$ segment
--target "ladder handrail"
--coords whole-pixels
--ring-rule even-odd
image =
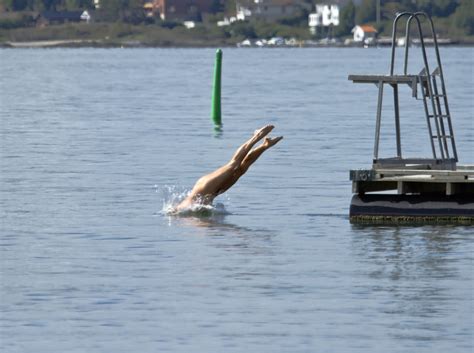
[[[430,16],[424,12],[415,12],[407,21],[406,36],[405,51],[405,55],[404,74],[407,75],[407,69],[409,41],[411,22],[413,18],[417,19],[422,16],[429,21],[435,49],[437,65],[442,75],[442,68],[438,45],[437,41],[437,37],[434,29],[434,25],[432,20]],[[420,40],[422,45],[422,50],[426,53],[426,49],[423,42],[420,36]],[[418,20],[418,26],[420,26],[420,22]],[[421,36],[420,30],[420,35]]]
[[[412,15],[412,13],[408,12],[401,12],[403,13],[398,14],[395,19],[393,23],[392,34],[392,41],[391,54],[391,58],[390,75],[393,75],[395,58],[396,37],[397,27],[398,21],[405,16]]]
[[[427,88],[431,103],[434,116],[434,119],[441,157],[442,159],[446,158],[442,143],[442,139],[439,137],[442,135],[441,130],[442,132],[441,126],[442,122],[440,122],[436,115],[436,107],[433,98],[433,91],[432,82],[431,82],[429,65],[426,53],[426,48],[424,42],[424,38],[420,20],[418,17],[421,16],[429,17],[425,13],[419,12],[411,14],[408,19],[406,25],[406,34],[405,53],[404,72],[406,75],[408,62],[409,42],[408,44],[412,20],[415,19],[417,23],[418,32],[420,40],[422,53],[425,69],[425,74],[427,78],[426,82]],[[428,127],[430,127],[429,119],[427,116],[428,122]],[[430,131],[430,138],[432,142],[432,135]],[[432,31],[433,37],[435,37],[434,31]],[[437,156],[434,154],[435,158]]]
[[[437,62],[439,73],[441,84],[442,91],[444,95],[444,99],[446,112],[449,117],[448,122],[449,129],[451,134],[454,135],[452,125],[449,107],[446,94],[446,90],[443,71],[436,34],[435,33],[434,24],[432,19],[427,13],[423,12],[416,12],[415,15],[418,16],[422,16],[429,21],[433,38]],[[456,163],[458,160],[457,151],[455,142],[454,138],[451,138],[451,142],[452,150]]]
[[[409,37],[412,20],[415,19],[417,24],[418,32],[420,40],[424,67],[424,71],[427,78],[426,82],[427,88],[432,105],[433,112],[436,108],[433,101],[433,91],[431,85],[429,64],[427,59],[426,50],[424,42],[424,38],[420,20],[417,16],[421,16],[421,13],[402,12],[395,18],[392,31],[392,57],[390,71],[390,75],[393,75],[394,70],[395,58],[396,35],[398,22],[402,17],[409,16],[409,17],[406,23],[405,39],[404,72],[403,70],[404,75],[407,75],[407,70],[409,46]],[[443,160],[445,157],[441,140],[439,136],[441,136],[441,131],[438,119],[435,117],[435,121],[436,133],[437,133],[441,157]],[[428,109],[425,103],[425,110],[431,145],[434,159],[436,156],[436,152],[433,144],[431,126],[428,115]],[[421,82],[421,73],[420,73],[419,81]]]
[[[409,34],[413,17],[416,21],[420,40],[422,49],[423,60],[427,75],[430,73],[429,66],[427,58],[426,51],[423,34],[420,21],[418,17],[423,15],[427,18],[430,18],[426,13],[422,12],[418,12],[414,13],[410,12],[404,12],[397,15],[394,21],[392,31],[392,39],[391,58],[390,75],[394,75],[395,56],[396,42],[397,34],[398,22],[402,17],[409,16],[409,17],[406,23],[405,42],[405,50],[404,71],[404,75],[407,75],[408,50],[409,46]],[[434,38],[434,27],[432,27],[432,31]],[[437,50],[437,59],[439,59],[439,53]],[[436,43],[436,49],[437,47],[437,41]],[[439,64],[441,62],[438,60]],[[432,25],[431,18],[430,20]]]
[[[438,43],[433,21],[427,13],[423,12],[404,12],[397,15],[393,23],[392,36],[392,45],[390,71],[390,75],[393,76],[395,64],[395,52],[397,35],[398,23],[401,18],[408,16],[405,33],[405,48],[404,57],[403,74],[407,76],[410,33],[411,25],[414,18],[416,22],[421,46],[424,68],[424,75],[426,75],[426,85],[428,95],[429,95],[433,111],[436,130],[442,159],[449,158],[449,151],[446,145],[446,138],[442,141],[441,136],[447,135],[441,132],[444,128],[442,121],[438,121],[434,99],[433,84],[430,77],[435,74],[436,70],[432,73],[430,72],[423,32],[421,24],[420,18],[424,18],[429,23],[433,40],[436,57],[437,68],[439,73],[443,95],[444,105],[446,108],[446,112],[450,134],[452,136],[454,136],[446,94],[446,90]],[[455,160],[458,161],[457,152],[454,137],[450,139],[451,141],[451,147]],[[434,157],[436,158],[436,154],[431,137],[432,133],[430,132],[430,138]],[[427,120],[429,130],[431,130],[430,122]],[[445,147],[443,150],[442,142],[444,142]],[[421,81],[421,72],[418,77]]]
[[[405,38],[405,60],[403,66],[403,72],[406,76],[408,67],[408,53],[410,46],[410,35],[411,23],[414,18],[418,26],[418,34],[420,38],[421,47],[421,51],[423,55],[423,61],[425,65],[426,75],[430,75],[430,71],[428,62],[428,58],[426,55],[426,51],[425,42],[423,36],[423,32],[421,28],[421,23],[416,12],[408,18],[406,26]]]
[[[430,74],[429,65],[426,53],[426,48],[424,42],[424,38],[423,33],[421,27],[421,23],[418,17],[417,13],[415,13],[410,16],[407,21],[406,28],[406,35],[405,52],[404,73],[406,76],[408,61],[409,41],[409,37],[412,19],[414,18],[416,20],[417,24],[418,32],[420,40],[423,58],[425,68],[427,77]]]
[[[434,43],[434,45],[436,56],[437,64],[440,71],[441,77],[442,75],[442,69],[441,60],[439,52],[439,48],[433,22],[431,17],[425,12],[417,12],[413,15],[417,17],[422,16],[429,22],[432,35]]]

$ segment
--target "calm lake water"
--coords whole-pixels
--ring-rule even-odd
[[[209,118],[214,49],[0,49],[0,148],[0,351],[9,352],[473,352],[473,227],[461,226],[361,226],[349,224],[348,210],[351,194],[348,169],[369,167],[371,162],[377,90],[374,85],[355,85],[346,79],[349,73],[388,73],[389,49],[225,49],[223,65],[223,133],[215,134]],[[262,156],[236,186],[216,200],[227,212],[217,212],[211,217],[170,217],[162,213],[164,205],[184,191],[189,190],[198,177],[225,163],[237,148],[257,128],[269,122],[276,125],[273,135],[284,134],[285,140]],[[461,163],[474,165],[473,48],[448,48],[441,53]],[[402,90],[402,142],[405,155],[430,156],[422,102],[411,99],[408,87]],[[388,91],[382,153],[389,157],[394,154],[393,122]],[[409,70],[417,74],[422,66],[414,62]]]

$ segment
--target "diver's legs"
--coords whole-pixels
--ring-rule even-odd
[[[191,193],[193,195],[199,195],[200,198],[204,195],[214,195],[214,197],[222,193],[232,186],[243,174],[242,168],[241,164],[256,143],[267,135],[274,127],[273,125],[267,125],[257,130],[249,140],[239,147],[230,161],[226,164],[213,172],[202,177],[197,181]],[[261,146],[267,146],[267,141]]]
[[[221,194],[230,188],[248,169],[259,157],[264,151],[277,143],[283,137],[271,138],[266,138],[262,145],[252,150],[251,150],[254,145],[268,134],[275,126],[269,125],[255,131],[254,135],[246,142],[238,148],[231,160],[226,164],[213,172],[202,177],[197,181],[189,195],[186,198],[177,208],[178,210],[187,207],[194,202],[198,201],[201,203],[210,204],[217,195]]]
[[[249,140],[239,147],[233,156],[229,164],[236,163],[240,164],[250,151],[253,146],[270,132],[274,127],[273,125],[267,125],[255,131],[253,136]]]
[[[284,137],[280,136],[281,137],[272,138],[266,137],[264,142],[259,146],[249,152],[240,165],[236,168],[232,168],[232,172],[228,174],[222,181],[220,185],[218,190],[218,194],[222,194],[226,191],[237,182],[240,177],[246,173],[249,168],[261,155],[264,151],[273,146],[280,141]]]
[[[282,136],[274,138],[266,137],[264,143],[256,148],[249,152],[242,162],[240,167],[242,175],[246,172],[251,165],[259,158],[264,151],[273,146],[280,141],[283,137]]]

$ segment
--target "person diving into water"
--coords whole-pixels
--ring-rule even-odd
[[[248,169],[261,155],[264,151],[278,143],[284,136],[272,138],[267,136],[273,129],[274,125],[267,125],[255,131],[253,136],[241,146],[237,150],[230,161],[226,164],[213,172],[202,177],[196,182],[192,190],[187,196],[173,211],[178,212],[188,209],[193,205],[210,205],[217,196],[223,193],[236,183],[241,176],[245,174]],[[253,149],[254,145],[265,137],[263,144]]]

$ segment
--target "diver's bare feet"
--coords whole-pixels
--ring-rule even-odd
[[[265,148],[269,148],[273,146],[278,143],[282,138],[283,140],[283,136],[279,136],[279,137],[272,138],[270,137],[266,137],[263,143],[263,145]]]
[[[265,136],[273,130],[274,126],[272,125],[267,125],[263,127],[254,131],[254,137],[258,140],[262,139]]]

